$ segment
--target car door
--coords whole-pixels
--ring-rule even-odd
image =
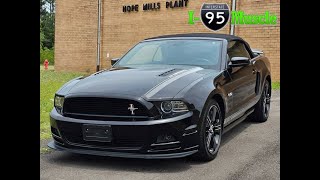
[[[255,69],[251,62],[250,64],[245,66],[239,67],[228,67],[228,71],[230,76],[230,83],[231,91],[227,94],[230,98],[232,95],[232,109],[229,114],[233,114],[235,119],[242,115],[249,108],[250,102],[255,96],[255,88],[256,78]],[[247,57],[251,60],[252,56],[245,44],[241,41],[232,41],[228,43],[228,48],[227,53],[229,57],[228,58],[229,64],[232,57]]]

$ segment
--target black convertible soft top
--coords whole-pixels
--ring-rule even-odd
[[[185,34],[181,34],[165,35],[150,38],[144,39],[147,40],[163,38],[167,38],[184,37],[197,37],[212,38],[216,38],[227,39],[225,40],[230,41],[237,40],[244,41],[243,39],[237,36],[225,34],[206,33],[189,33]]]

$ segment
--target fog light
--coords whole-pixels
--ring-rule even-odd
[[[62,114],[62,111],[64,102],[64,98],[65,97],[61,96],[56,95],[54,101],[54,105],[56,109],[59,114]]]
[[[60,136],[57,129],[53,127],[51,127],[51,130],[52,134],[56,135],[56,136],[60,137]]]
[[[157,137],[157,139],[156,143],[160,143],[171,142],[176,140],[174,136],[166,134],[162,135],[161,135]]]

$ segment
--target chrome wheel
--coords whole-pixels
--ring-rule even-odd
[[[270,93],[270,89],[268,88],[270,88],[268,83],[266,83],[264,90],[264,94],[262,106],[263,106],[262,108],[264,116],[267,117],[268,117],[269,112],[270,108],[270,97],[271,99]]]
[[[212,105],[209,109],[208,114],[207,112],[206,122],[205,141],[207,150],[212,154],[215,154],[216,152],[219,148],[221,140],[221,135],[222,131],[221,126],[221,119],[220,112],[217,106],[216,105]]]

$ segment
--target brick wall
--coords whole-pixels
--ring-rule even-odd
[[[264,51],[265,55],[269,59],[271,66],[272,79],[275,81],[280,81],[280,0],[237,0],[236,10],[243,10],[246,14],[264,14],[265,11],[270,11],[270,13],[278,15],[277,25],[236,25],[235,31],[235,35],[239,36],[246,40],[250,44],[251,48],[255,48],[260,49]]]
[[[98,5],[96,0],[57,0],[56,3],[55,31],[55,69],[59,71],[84,71],[93,72],[95,71],[97,34],[97,9]]]
[[[151,1],[141,0],[102,0],[101,43],[101,64],[102,68],[109,68],[111,58],[119,57],[125,53],[136,43],[146,38],[160,35],[181,33],[204,32],[213,32],[208,29],[199,21],[192,25],[188,25],[188,10],[195,10],[195,16],[200,16],[199,12],[201,6],[204,2],[211,3],[228,3],[231,9],[231,0],[189,0],[188,7],[169,9],[164,8],[166,0]],[[88,0],[84,1],[78,0],[70,0],[68,1],[56,0],[56,16],[55,69],[59,71],[73,70],[94,72],[96,60],[97,20],[97,4],[98,0]],[[248,41],[252,47],[262,49],[270,59],[272,66],[272,76],[273,80],[280,80],[279,70],[280,58],[279,41],[280,20],[276,26],[236,26],[236,34]],[[261,0],[237,0],[237,10],[243,10],[247,13],[262,13],[266,10],[270,10],[270,12],[276,12],[279,18],[279,1]],[[145,11],[142,10],[142,3],[161,2],[161,10]],[[123,5],[133,5],[139,3],[139,12],[122,13],[122,9]],[[229,33],[230,26],[229,23],[224,28],[216,33]],[[109,52],[109,57],[106,56]]]
[[[102,67],[109,67],[111,58],[120,57],[135,44],[144,39],[150,37],[168,34],[199,32],[211,32],[199,21],[192,25],[188,25],[188,10],[195,10],[195,16],[199,16],[199,11],[204,1],[189,0],[188,7],[171,9],[167,9],[164,7],[166,0],[158,0],[161,4],[161,9],[157,11],[142,11],[142,4],[151,1],[141,0],[122,0],[118,1],[105,1],[103,12],[104,12],[103,19],[103,31],[102,35],[103,40],[102,49]],[[132,5],[135,4],[139,4],[139,12],[122,13],[122,5]],[[218,33],[229,33],[229,28],[225,28]],[[229,3],[232,1],[220,0],[221,1],[212,0],[207,2],[225,2]],[[110,57],[108,59],[106,54],[109,53]]]

